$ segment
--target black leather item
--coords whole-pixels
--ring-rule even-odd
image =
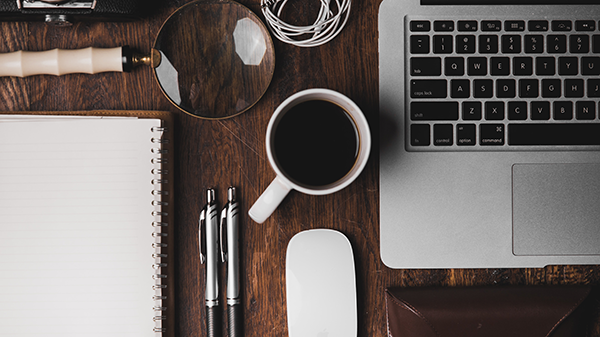
[[[493,286],[489,287],[457,288],[394,288],[386,290],[386,308],[389,337],[507,337],[579,337],[588,336],[592,317],[597,310],[598,303],[591,294],[591,287],[581,286],[545,286],[541,287],[515,286]]]
[[[98,0],[94,9],[70,9],[57,7],[57,8],[32,9],[18,8],[16,0],[0,0],[0,20],[5,21],[43,21],[47,15],[66,15],[69,20],[78,21],[94,20],[99,21],[109,21],[132,20],[140,18],[150,13],[157,3],[158,0]]]

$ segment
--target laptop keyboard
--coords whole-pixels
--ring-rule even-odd
[[[415,151],[448,150],[463,150],[552,149],[600,148],[600,35],[599,22],[592,20],[458,20],[407,18],[406,26],[407,83],[406,87],[408,148]]]

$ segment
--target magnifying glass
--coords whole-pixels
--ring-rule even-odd
[[[189,3],[179,8],[165,21],[158,34],[150,55],[136,55],[129,47],[107,48],[90,48],[71,50],[57,49],[39,52],[19,51],[0,55],[0,76],[62,75],[70,73],[96,73],[110,71],[128,71],[141,64],[152,66],[155,77],[165,96],[177,107],[184,112],[197,117],[209,119],[222,119],[238,115],[252,107],[265,93],[273,76],[275,61],[274,46],[268,31],[260,19],[245,6],[231,0],[202,0]]]

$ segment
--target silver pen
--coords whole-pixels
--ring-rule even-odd
[[[219,303],[218,296],[219,292],[218,281],[218,264],[219,260],[218,256],[219,246],[218,223],[218,212],[215,200],[215,193],[213,189],[207,189],[207,204],[200,214],[199,225],[199,243],[201,264],[206,264],[206,293],[205,297],[206,301],[207,332],[209,337],[220,337],[221,333],[221,328],[219,310]]]
[[[221,236],[221,260],[227,264],[227,286],[226,290],[227,302],[227,309],[228,333],[229,337],[241,337],[243,324],[241,306],[240,287],[239,264],[239,205],[237,201],[235,187],[229,187],[228,192],[228,202],[223,209],[221,213],[221,222],[220,226]]]

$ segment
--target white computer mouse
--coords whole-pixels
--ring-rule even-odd
[[[315,229],[301,232],[295,235],[289,242],[286,255],[286,286],[288,331],[290,337],[357,337],[357,308],[355,267],[352,247],[346,236],[336,230],[322,229]]]

